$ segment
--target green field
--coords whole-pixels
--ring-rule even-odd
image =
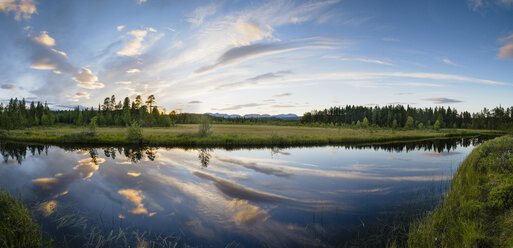
[[[423,219],[411,225],[408,243],[408,247],[513,247],[513,136],[504,136],[487,142],[472,151],[459,168],[453,179],[450,190],[437,208]]]
[[[247,125],[212,125],[209,136],[203,137],[198,134],[199,125],[192,124],[188,125],[180,125],[168,128],[142,128],[143,140],[135,142],[127,138],[127,128],[114,127],[98,128],[95,134],[91,134],[87,128],[65,127],[38,128],[6,131],[0,132],[0,137],[4,140],[23,142],[31,142],[47,144],[100,145],[126,145],[135,143],[156,146],[289,146],[312,145],[327,145],[386,142],[409,140],[416,140],[485,134],[500,134],[500,132],[470,130],[450,129],[437,131],[428,129],[422,130],[365,129],[353,128],[324,128],[293,126]]]

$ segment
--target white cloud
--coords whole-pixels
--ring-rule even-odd
[[[7,13],[12,12],[14,12],[15,15],[14,19],[20,22],[22,18],[26,20],[30,19],[33,14],[37,13],[36,2],[33,0],[0,0],[0,11]]]
[[[449,65],[457,66],[456,65],[456,64],[449,59],[447,58],[445,58],[441,60],[443,61],[443,62]]]
[[[385,61],[376,59],[360,58],[342,58],[339,60],[346,61],[356,61],[366,63],[370,63],[374,64],[385,65],[391,66],[394,65],[390,63]]]
[[[117,31],[121,31],[126,27],[123,25],[119,25],[121,26],[117,26],[116,30],[117,28]]]
[[[55,39],[50,36],[49,36],[47,31],[41,31],[40,36],[34,38],[33,40],[43,45],[50,47],[55,46]]]
[[[119,81],[117,82],[116,83],[116,84],[123,85],[129,85],[133,83],[130,81]]]
[[[59,75],[60,74],[62,74],[62,72],[58,70],[53,70],[53,74],[54,73]]]
[[[78,86],[83,88],[90,89],[96,89],[103,88],[106,86],[102,83],[98,82],[98,77],[94,75],[90,69],[83,67],[72,79],[78,83]]]
[[[239,18],[234,25],[236,30],[241,34],[244,39],[238,39],[234,42],[236,46],[245,46],[250,45],[251,42],[254,41],[272,37],[273,28],[269,25],[263,25],[256,22],[250,20],[246,20],[243,18]]]
[[[130,69],[125,72],[132,74],[133,73],[137,73],[141,72],[139,69],[135,68],[134,69]]]
[[[117,54],[121,56],[133,56],[142,54],[143,50],[144,50],[154,42],[161,38],[164,34],[158,35],[152,40],[150,40],[149,44],[147,41],[145,46],[144,47],[143,42],[148,35],[148,31],[153,33],[157,33],[156,29],[150,27],[145,30],[132,30],[126,33],[129,35],[134,37],[133,38],[129,43],[124,46],[122,50],[118,51]]]
[[[143,48],[142,43],[144,39],[144,38],[147,34],[147,30],[132,30],[127,33],[128,34],[134,37],[123,49],[117,52],[118,55],[123,56],[132,56],[141,54]]]
[[[67,54],[65,52],[57,50],[52,48],[51,51],[52,51],[65,57],[67,57]]]
[[[140,5],[143,3],[147,2],[147,0],[136,0],[136,2],[139,6]]]
[[[195,9],[192,15],[192,17],[187,18],[186,21],[187,22],[197,25],[199,25],[203,23],[205,18],[206,18],[215,14],[217,9],[216,5],[212,4],[210,4],[205,6],[201,6]]]

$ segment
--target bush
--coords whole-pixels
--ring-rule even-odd
[[[96,134],[97,130],[97,119],[98,119],[96,115],[95,117],[91,118],[89,125],[89,132],[92,132],[90,133]]]
[[[513,184],[510,180],[509,182],[500,184],[492,189],[489,195],[488,200],[489,203],[492,208],[498,210],[506,210],[512,207],[513,205]]]
[[[131,125],[127,127],[127,135],[126,139],[131,143],[135,143],[139,144],[142,143],[143,139],[143,135],[142,130],[140,126],[137,122],[132,122],[132,124]]]
[[[205,137],[211,134],[211,130],[210,132],[211,126],[209,120],[207,117],[203,117],[201,120],[199,127],[198,134],[201,137]]]
[[[32,219],[27,209],[23,205],[20,200],[17,199],[6,191],[0,190],[0,247],[41,247],[43,246],[41,229]]]

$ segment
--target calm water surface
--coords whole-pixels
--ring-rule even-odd
[[[46,237],[53,237],[57,246],[150,246],[186,246],[213,247],[340,246],[353,239],[365,224],[392,211],[400,211],[418,192],[428,192],[433,186],[447,181],[471,150],[485,138],[472,138],[374,146],[289,148],[283,149],[244,149],[234,150],[212,149],[118,148],[62,148],[54,146],[34,146],[4,143],[0,145],[3,160],[0,165],[0,187],[20,197],[42,224]]]

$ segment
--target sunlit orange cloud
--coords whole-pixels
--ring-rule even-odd
[[[229,209],[233,212],[235,212],[231,220],[238,226],[245,223],[252,223],[256,221],[266,221],[270,216],[267,210],[263,210],[256,206],[249,204],[247,200],[242,200],[234,199],[228,203]]]
[[[118,191],[118,195],[119,194],[123,196],[131,203],[137,207],[128,211],[128,212],[132,214],[147,214],[150,216],[152,216],[157,213],[153,213],[148,214],[148,211],[144,206],[142,202],[144,195],[141,190],[127,189],[123,189]]]
[[[80,176],[84,178],[85,179],[89,178],[95,173],[93,172],[98,170],[100,164],[105,162],[105,158],[97,158],[94,160],[91,158],[87,158],[85,159],[79,160],[79,165],[78,165],[73,168],[74,170],[79,172]]]

